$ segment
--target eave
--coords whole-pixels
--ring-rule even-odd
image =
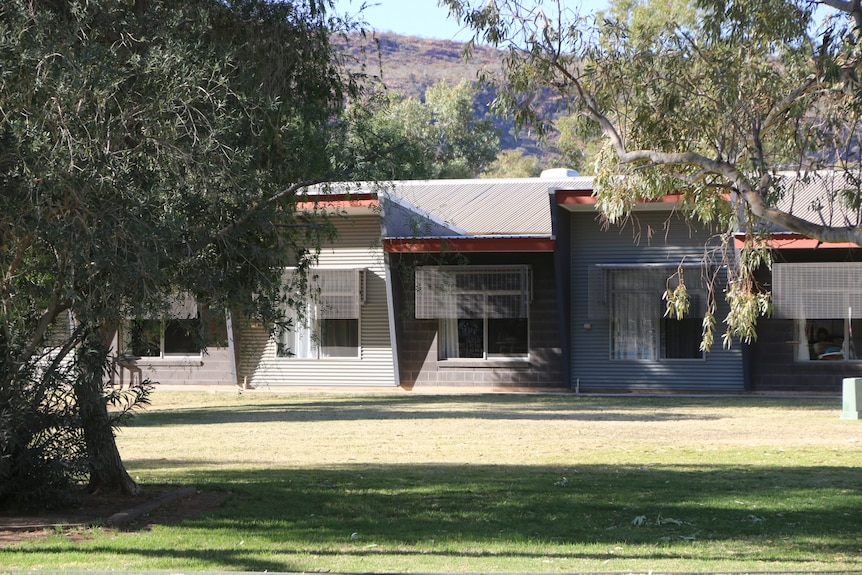
[[[582,189],[580,190],[553,190],[555,204],[571,211],[592,211],[596,209],[597,199],[593,189]],[[666,194],[658,199],[643,199],[636,202],[634,207],[636,211],[671,210],[683,201],[684,197],[682,194]],[[729,194],[723,195],[728,202],[732,199]]]
[[[395,253],[489,252],[553,252],[555,248],[555,239],[549,236],[448,236],[446,237],[390,238],[384,239],[383,246],[385,252]]]
[[[783,232],[781,233],[775,233],[765,240],[760,240],[762,244],[771,249],[783,250],[784,249],[810,249],[861,248],[858,244],[850,242],[827,243],[816,240],[795,232]],[[739,233],[734,236],[734,244],[737,249],[744,247],[745,239],[745,234]]]
[[[597,200],[593,189],[584,189],[580,190],[557,190],[553,192],[556,205],[563,207],[571,211],[591,211],[596,209]],[[671,209],[681,201],[683,195],[677,194],[667,194],[664,196],[654,200],[639,201],[636,205],[636,209],[641,210],[667,210]]]
[[[311,195],[305,196],[306,200],[298,202],[296,206],[298,211],[310,211],[321,210],[339,212],[359,212],[379,208],[380,202],[376,193],[353,193],[351,194],[329,194]]]

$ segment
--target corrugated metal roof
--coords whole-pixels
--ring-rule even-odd
[[[837,171],[810,172],[799,176],[794,172],[779,172],[781,193],[775,204],[776,208],[817,224],[831,226],[856,226],[862,223],[862,210],[850,207],[847,200],[860,202],[860,181],[857,174],[855,178],[843,172]]]
[[[388,196],[396,200],[401,207],[412,211],[419,217],[430,218],[447,229],[452,235],[489,236],[546,235],[552,234],[550,199],[550,190],[563,191],[592,190],[593,177],[579,176],[559,178],[485,179],[451,180],[407,180],[390,182],[333,184],[327,191],[337,193],[342,185],[347,193],[377,193],[381,198]],[[862,223],[862,209],[850,209],[842,199],[845,195],[860,194],[861,181],[854,181],[841,172],[823,172],[806,173],[801,179],[793,172],[780,172],[779,188],[784,190],[773,202],[777,208],[818,224],[836,226],[853,226]]]
[[[551,189],[579,189],[592,187],[592,178],[586,177],[557,179],[542,178],[415,181],[394,181],[389,192],[403,202],[407,202],[421,210],[466,231],[470,235],[545,235],[551,233],[551,214],[549,194]]]

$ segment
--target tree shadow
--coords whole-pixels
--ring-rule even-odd
[[[840,410],[840,398],[795,400],[729,397],[687,398],[663,397],[588,397],[569,395],[535,395],[397,396],[360,396],[347,395],[319,400],[269,400],[239,405],[222,405],[139,412],[129,425],[134,427],[157,426],[167,424],[199,424],[389,420],[481,419],[492,420],[643,421],[721,420],[718,408],[735,407],[766,407],[791,411],[816,407]],[[700,413],[691,413],[691,408],[701,408]],[[716,415],[704,414],[712,409]]]
[[[626,558],[648,561],[677,559],[690,553],[701,563],[727,560],[726,549],[735,549],[734,561],[767,561],[802,564],[825,555],[858,557],[858,518],[862,512],[862,477],[850,467],[785,467],[714,465],[662,465],[650,466],[594,465],[579,466],[441,465],[349,465],[321,468],[283,469],[207,469],[201,488],[227,490],[232,494],[222,509],[182,523],[192,534],[184,545],[148,548],[131,540],[120,549],[115,546],[88,545],[87,552],[127,556],[130,561],[155,559],[183,564],[187,561],[240,571],[302,571],[310,567],[296,556],[331,556],[384,557],[481,557],[604,559],[608,556],[594,547],[627,546]],[[233,533],[256,544],[246,550],[207,545],[208,533]],[[45,554],[69,552],[64,546],[40,546],[31,552]],[[189,461],[159,461],[162,466],[189,466]],[[130,467],[147,467],[146,461],[131,461]],[[263,548],[270,558],[259,559]]]

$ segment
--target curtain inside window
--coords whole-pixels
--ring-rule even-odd
[[[301,359],[315,359],[317,352],[312,327],[314,321],[312,309],[308,309],[301,316],[294,310],[289,310],[288,315],[291,321],[291,327],[286,329],[280,334],[278,355],[282,357],[289,357]]]
[[[807,361],[811,359],[808,340],[808,337],[805,320],[795,321],[796,331],[796,341],[798,341],[795,357],[796,361]]]
[[[612,359],[630,360],[637,359],[657,359],[658,355],[656,298],[654,293],[624,292],[615,292],[612,298]]]
[[[457,318],[444,318],[439,320],[439,331],[438,336],[440,339],[438,346],[439,359],[458,358],[458,322]]]

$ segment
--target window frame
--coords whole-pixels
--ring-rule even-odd
[[[528,361],[530,357],[530,328],[529,318],[490,318],[486,316],[480,318],[438,318],[438,349],[437,360],[442,362],[477,361]],[[495,353],[490,352],[489,322],[496,319],[515,319],[524,321],[523,332],[516,335],[517,340],[512,343],[520,347],[525,347],[525,352]],[[482,351],[481,356],[461,356],[460,322],[478,322],[482,321]],[[446,323],[456,322],[458,339],[454,342],[450,342],[445,334],[452,331],[451,327],[447,328]],[[447,347],[453,350],[457,350],[458,355],[452,355],[447,351]]]
[[[530,309],[532,302],[532,271],[529,265],[512,264],[508,265],[471,265],[425,266],[416,269],[416,319],[437,319],[437,361],[444,362],[530,361]],[[492,342],[490,337],[499,326],[492,325],[496,320],[518,320],[519,325],[511,333],[513,351],[509,353],[501,352],[500,348],[505,342]],[[464,357],[463,347],[469,344],[462,337],[467,325],[480,323],[482,328],[473,330],[480,338],[481,351]]]
[[[862,319],[856,318],[808,318],[794,320],[794,332],[798,338],[793,342],[797,344],[794,353],[794,362],[807,364],[812,363],[817,364],[822,362],[837,363],[857,363],[862,362],[862,358],[855,345],[853,331],[853,324],[855,323],[860,334],[854,337],[862,340]],[[840,321],[842,328],[840,338],[841,342],[840,346],[835,344],[837,337],[833,329],[827,331],[828,340],[822,340],[817,334],[827,322],[833,324]],[[821,350],[817,350],[818,344],[826,344]],[[840,352],[840,356],[836,355]]]
[[[697,354],[690,357],[668,357],[670,322],[697,322],[702,325],[705,309],[705,290],[700,276],[694,274],[694,270],[703,270],[703,263],[672,265],[661,263],[645,263],[641,264],[595,264],[591,270],[589,303],[590,309],[589,316],[594,319],[606,319],[608,323],[608,359],[613,362],[648,362],[655,363],[702,362],[706,360],[706,352],[699,349]],[[635,327],[635,331],[627,331],[628,340],[648,344],[647,353],[640,357],[618,354],[619,350],[632,348],[622,345],[622,336],[617,340],[621,324],[617,295],[631,297],[635,293],[641,301],[633,308],[641,311],[654,310],[647,315],[642,314],[635,318],[628,315],[624,316],[629,327]],[[667,317],[663,297],[666,289],[678,286],[678,279],[673,280],[681,268],[685,275],[687,289],[691,304],[689,313],[682,319]],[[616,287],[612,275],[623,272],[644,272],[644,278],[634,277],[636,284],[639,280],[644,284],[636,287]],[[680,337],[686,330],[681,323]],[[643,337],[644,332],[648,332],[648,338]]]
[[[151,310],[151,314],[130,315],[122,322],[118,331],[117,342],[120,356],[139,357],[148,361],[158,361],[167,362],[176,361],[201,360],[206,348],[206,335],[209,328],[205,320],[206,309],[199,306],[193,295],[186,293],[176,293],[167,303],[166,307],[160,310]],[[150,355],[136,354],[133,346],[135,323],[158,325],[158,355]],[[167,350],[169,326],[173,323],[179,324],[186,321],[191,325],[182,329],[188,333],[197,333],[197,340],[187,335],[183,338],[186,343],[191,342],[198,350],[191,352],[186,351],[174,352]],[[154,340],[143,344],[155,344]]]
[[[204,352],[203,346],[197,341],[198,352],[171,352],[166,350],[168,340],[166,336],[169,324],[173,322],[193,322],[194,329],[203,330],[202,319],[198,316],[183,318],[144,318],[128,320],[123,330],[122,345],[122,355],[130,355],[147,360],[164,360],[197,359],[201,358]],[[135,349],[132,341],[134,337],[132,333],[135,328],[134,323],[143,322],[158,325],[158,341],[159,355],[149,355],[138,353],[141,349]],[[154,340],[147,344],[156,344]]]
[[[308,273],[306,296],[302,311],[289,307],[285,311],[293,327],[283,327],[276,336],[275,358],[291,361],[351,361],[362,360],[362,348],[361,308],[365,303],[366,292],[365,281],[366,268],[312,268]],[[326,348],[323,344],[324,325],[329,321],[349,322],[349,336],[351,341],[355,340],[356,346],[332,346],[355,349],[355,355],[329,355],[324,353]],[[326,275],[331,272],[336,273],[350,272],[355,274],[352,288],[327,287]],[[326,298],[348,298],[341,301],[347,302],[352,311],[342,311],[342,313],[327,313]],[[296,344],[296,326],[300,327],[303,339],[307,338],[301,346]],[[291,351],[303,348],[303,355],[298,355]],[[286,273],[294,273],[293,269],[287,269]]]

